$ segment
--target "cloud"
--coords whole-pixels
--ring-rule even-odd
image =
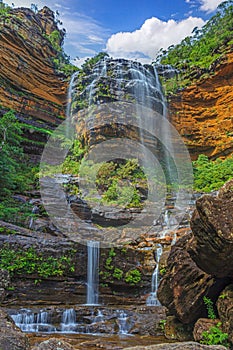
[[[201,4],[200,10],[201,8],[201,10],[209,13],[215,11],[219,4],[223,2],[223,0],[200,0]]]
[[[134,54],[140,52],[142,57],[147,57],[153,59],[160,48],[166,48],[173,44],[177,44],[178,43],[187,36],[191,34],[194,27],[200,27],[204,25],[204,20],[200,18],[189,16],[191,17],[178,22],[172,19],[166,22],[154,17],[147,19],[141,27],[141,28],[132,32],[121,32],[114,34],[108,39],[106,47],[107,52],[114,57],[118,57],[133,58]]]

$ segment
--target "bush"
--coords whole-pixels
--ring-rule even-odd
[[[233,156],[230,157],[224,160],[220,159],[213,161],[209,160],[208,157],[202,154],[203,155],[199,155],[198,160],[193,162],[194,178],[194,189],[197,191],[206,192],[210,192],[214,190],[217,190],[224,185],[224,183],[233,177]]]

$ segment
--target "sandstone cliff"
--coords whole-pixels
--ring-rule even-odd
[[[49,8],[45,7],[36,14],[31,9],[23,8],[11,9],[5,16],[1,14],[0,23],[0,58],[1,62],[0,69],[0,104],[2,108],[11,108],[16,112],[20,120],[25,123],[34,126],[35,130],[30,127],[30,133],[26,134],[26,138],[36,141],[45,141],[42,136],[35,132],[38,127],[41,128],[50,129],[59,123],[61,119],[65,117],[65,110],[67,83],[64,75],[56,72],[53,60],[58,54],[57,48],[53,46],[49,37],[54,31],[59,31],[61,45],[64,36],[64,32],[59,30],[55,21],[53,12]]]
[[[190,152],[193,159],[197,158],[200,153],[205,154],[211,158],[214,159],[220,156],[227,156],[231,154],[233,149],[233,91],[232,87],[233,81],[233,52],[229,52],[225,57],[205,78],[204,74],[201,79],[184,89],[169,97],[169,108],[171,121],[182,137]]]

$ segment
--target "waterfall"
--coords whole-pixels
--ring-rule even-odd
[[[156,266],[152,275],[151,290],[150,296],[148,297],[146,302],[147,306],[159,306],[160,304],[158,299],[157,298],[157,291],[159,283],[159,264],[162,253],[163,252],[162,245],[159,244],[157,249],[156,252]]]
[[[88,261],[87,264],[87,297],[86,304],[89,305],[94,305],[98,304],[99,294],[99,251],[100,243],[97,241],[88,241],[87,244]]]
[[[74,309],[73,308],[64,310],[62,315],[61,330],[61,331],[66,333],[75,332],[76,330],[76,314]]]
[[[18,313],[14,314],[11,315],[11,317],[15,323],[22,331],[27,332],[44,332],[49,333],[56,332],[56,328],[53,325],[49,324],[49,313],[46,311],[41,311],[36,314],[30,310],[26,309],[21,309]]]

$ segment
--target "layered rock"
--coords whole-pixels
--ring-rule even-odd
[[[41,153],[41,147],[33,146],[31,140],[36,144],[46,141],[46,135],[40,131],[38,135],[38,128],[49,130],[60,123],[65,114],[64,110],[66,102],[67,83],[63,74],[58,74],[55,70],[55,66],[52,60],[57,57],[58,51],[50,42],[49,37],[54,31],[58,31],[60,36],[60,45],[64,36],[64,32],[59,30],[55,21],[54,14],[49,8],[45,7],[36,14],[31,9],[23,8],[11,9],[6,17],[1,16],[0,29],[0,57],[1,61],[0,74],[0,103],[3,108],[10,108],[16,111],[20,120],[30,126],[25,134],[29,141],[25,145],[27,153]]]
[[[28,266],[14,273],[10,280],[2,281],[2,285],[5,283],[2,289],[2,302],[6,305],[33,305],[64,304],[67,299],[70,304],[84,304],[86,300],[87,262],[87,247],[77,242],[73,242],[57,231],[46,233],[39,231],[33,231],[3,222],[0,222],[1,229],[0,240],[0,248],[9,253],[14,249],[15,259],[17,255],[24,259],[25,253],[31,252],[41,258],[37,263],[35,260],[36,268],[31,271],[30,260]],[[151,287],[151,277],[155,262],[153,253],[146,250],[140,250],[135,253],[135,249],[129,245],[124,248],[105,249],[101,250],[100,257],[100,281],[103,285],[100,289],[100,302],[107,304],[128,304],[137,302],[137,304],[144,304],[146,295],[149,291]],[[50,261],[49,265],[55,263],[54,268],[58,270],[56,275],[51,274],[53,269],[48,267],[48,276],[45,263]],[[63,261],[59,268],[56,264],[56,261]],[[40,273],[41,269],[39,264],[43,265],[43,272]],[[55,289],[58,293],[53,293]],[[127,289],[127,295],[124,294]]]
[[[204,76],[195,82],[190,86],[169,97],[169,108],[171,121],[180,134],[187,146],[193,159],[197,158],[200,153],[204,154],[212,158],[216,158],[220,156],[227,156],[231,154],[233,150],[232,132],[233,118],[232,120],[233,110],[233,95],[232,91],[233,77],[233,53],[231,52],[226,55],[224,60],[217,64],[209,74],[208,77]]]

